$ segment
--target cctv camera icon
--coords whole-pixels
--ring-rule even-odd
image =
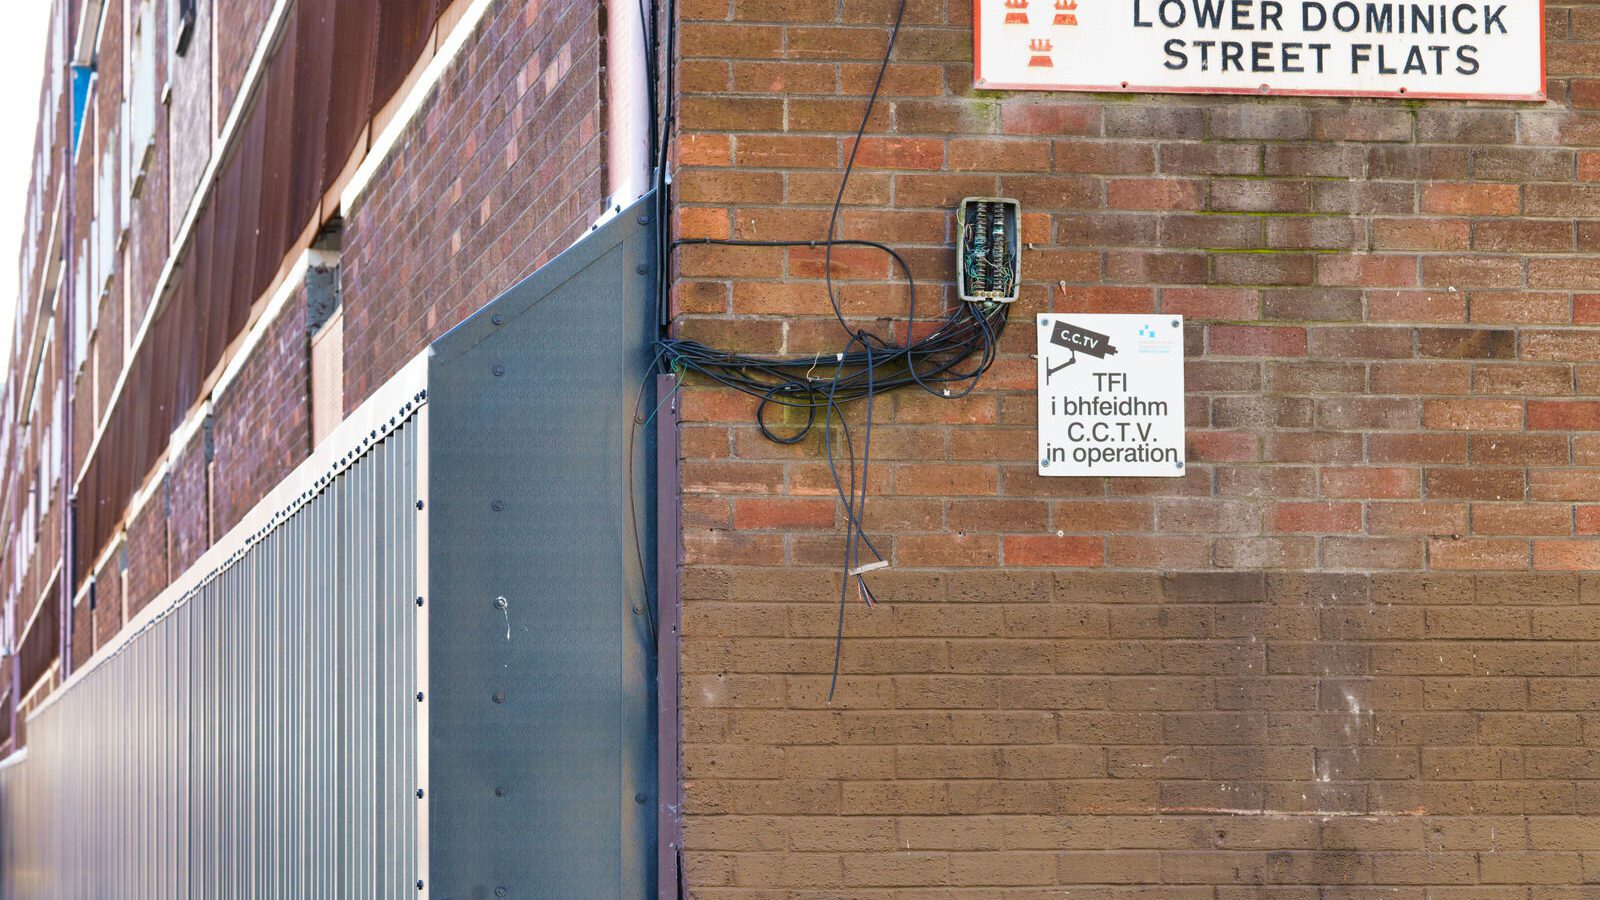
[[[1075,352],[1081,352],[1100,359],[1117,354],[1117,348],[1111,344],[1109,336],[1073,325],[1067,322],[1058,320],[1052,330],[1050,340],[1054,344]]]

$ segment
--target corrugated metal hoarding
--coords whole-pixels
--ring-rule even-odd
[[[656,808],[675,815],[673,784],[658,792],[656,726],[655,448],[643,397],[654,376],[655,307],[653,197],[614,218],[435,343],[374,395],[266,499],[27,720],[28,748],[0,765],[0,898],[352,898],[645,897],[656,893]]]
[[[3,897],[103,897],[110,885],[124,898],[312,896],[359,897],[415,895],[418,872],[418,556],[423,410],[413,405],[410,416],[291,504],[222,561],[176,598],[101,661],[84,671],[30,720],[27,755],[0,770],[0,825],[6,850]]]

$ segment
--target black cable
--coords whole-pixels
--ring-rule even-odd
[[[624,489],[627,495],[630,533],[641,582],[642,604],[646,615],[653,653],[657,643],[656,607],[659,601],[658,590],[652,590],[653,579],[645,565],[635,484],[633,463],[637,434],[648,425],[665,401],[658,402],[648,417],[641,418],[646,389],[654,380],[664,354],[659,351],[651,363],[645,367],[645,374],[639,386],[623,449]],[[667,399],[677,393],[676,385]]]
[[[670,323],[670,239],[671,235],[670,208],[669,149],[675,115],[675,69],[676,15],[675,0],[662,0],[663,17],[655,33],[665,30],[664,41],[658,38],[653,44],[652,56],[656,53],[655,47],[661,47],[657,68],[657,79],[662,85],[660,102],[652,107],[660,111],[660,134],[655,143],[654,181],[657,272],[657,324],[664,338]]]
[[[659,355],[676,371],[697,373],[715,382],[758,398],[755,423],[765,438],[784,444],[797,444],[815,429],[820,411],[826,460],[845,516],[845,540],[832,677],[828,697],[834,698],[841,666],[846,606],[852,582],[865,604],[876,605],[865,574],[888,564],[864,528],[873,420],[873,397],[912,385],[941,398],[964,398],[994,361],[1009,307],[999,302],[959,302],[945,310],[930,333],[917,338],[916,281],[908,263],[896,249],[877,241],[837,238],[838,221],[860,144],[870,122],[904,17],[907,1],[900,0],[884,54],[842,173],[823,240],[781,241],[700,238],[661,243],[666,263],[671,249],[689,244],[758,247],[823,247],[824,281],[830,307],[847,340],[842,351],[834,353],[832,377],[813,376],[826,355],[773,357],[719,350],[697,341],[662,336]],[[900,343],[849,325],[832,280],[832,250],[837,245],[870,247],[886,253],[905,278],[908,292],[905,341]],[[669,24],[665,42],[667,98],[663,107],[663,131],[657,175],[658,198],[666,196],[666,141],[673,114],[671,103],[673,30]],[[768,405],[806,410],[806,421],[790,434],[775,433],[767,420]],[[858,483],[855,442],[842,406],[857,401],[866,401]],[[874,560],[863,565],[863,546]],[[842,441],[842,454],[836,454],[836,433]],[[665,323],[667,301],[664,293],[661,301]],[[841,455],[849,476],[840,473]],[[669,23],[673,0],[667,0]]]

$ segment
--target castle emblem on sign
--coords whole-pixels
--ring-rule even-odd
[[[1014,24],[1028,25],[1029,21],[1027,13],[1028,0],[1005,0],[1005,7],[1007,11],[1003,23],[1009,25]]]
[[[1053,48],[1053,42],[1049,39],[1030,39],[1029,44],[1031,55],[1028,67],[1053,67],[1053,63],[1050,55]]]
[[[1055,0],[1055,9],[1054,26],[1078,26],[1078,21],[1075,12],[1078,6],[1076,0]]]

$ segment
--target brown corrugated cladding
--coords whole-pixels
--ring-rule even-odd
[[[246,327],[253,302],[270,287],[285,257],[317,213],[320,200],[338,176],[369,121],[402,84],[424,50],[445,3],[441,0],[302,0],[289,8],[281,37],[241,126],[240,137],[219,169],[212,196],[199,215],[164,304],[130,366],[128,382],[111,414],[79,491],[78,572],[80,579],[117,528],[128,500],[164,450],[170,435],[199,396],[205,379],[221,360],[223,351]]]
[[[380,105],[397,91],[427,44],[433,24],[446,5],[446,0],[411,0],[411,2],[382,3],[377,30],[377,45],[375,55],[375,106]]]
[[[35,621],[24,636],[18,652],[21,658],[21,683],[25,688],[34,685],[46,674],[57,657],[59,629],[59,605],[57,601],[60,587],[52,585]]]

